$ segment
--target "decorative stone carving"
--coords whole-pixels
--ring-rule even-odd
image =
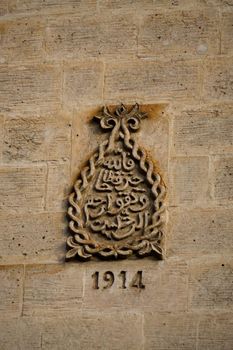
[[[86,259],[96,256],[104,258],[113,258],[128,257],[133,254],[141,257],[152,254],[158,258],[162,258],[163,219],[165,188],[159,174],[155,172],[152,161],[148,159],[145,151],[138,146],[131,133],[138,130],[142,119],[147,115],[139,111],[139,105],[135,104],[130,111],[124,105],[118,106],[112,114],[107,107],[103,108],[102,114],[93,117],[99,121],[101,128],[111,131],[109,138],[99,145],[97,152],[93,154],[88,163],[81,172],[74,186],[74,191],[69,197],[70,206],[67,211],[70,218],[69,227],[72,234],[67,240],[68,251],[65,258],[75,257]]]

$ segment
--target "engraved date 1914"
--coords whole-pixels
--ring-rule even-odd
[[[101,275],[99,271],[97,271],[92,274],[93,284],[93,289],[106,289],[111,288],[114,284],[117,276],[118,282],[119,283],[120,281],[120,288],[123,289],[132,288],[145,289],[145,285],[144,285],[142,280],[143,276],[143,272],[138,270],[130,281],[128,281],[127,271],[120,271],[120,273],[116,276],[115,275],[112,271],[107,271],[102,274]]]

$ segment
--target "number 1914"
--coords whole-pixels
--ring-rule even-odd
[[[107,271],[102,274],[101,277],[99,271],[96,271],[96,272],[92,274],[93,284],[93,289],[100,289],[100,283],[102,288],[103,289],[107,289],[112,287],[115,282],[116,279],[114,273],[111,271]],[[145,287],[142,280],[143,276],[143,272],[141,271],[137,271],[131,281],[128,281],[127,271],[121,271],[117,276],[121,284],[120,287],[121,289],[125,289],[129,287],[137,288],[140,289],[144,289]]]

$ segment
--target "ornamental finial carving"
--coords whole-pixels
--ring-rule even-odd
[[[153,255],[158,258],[163,258],[162,242],[164,234],[163,230],[164,224],[163,220],[165,188],[160,176],[155,170],[152,162],[147,156],[145,151],[139,147],[131,133],[138,131],[142,119],[147,117],[146,113],[140,112],[139,104],[135,104],[130,110],[122,104],[112,112],[105,106],[101,113],[93,118],[99,121],[100,127],[110,132],[108,139],[101,143],[82,171],[74,185],[74,190],[69,197],[69,206],[68,210],[70,235],[67,240],[68,251],[66,255],[67,259],[75,257],[83,259],[89,259],[95,256],[102,258],[121,258],[133,255],[142,257],[149,255]]]

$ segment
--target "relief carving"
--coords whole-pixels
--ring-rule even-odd
[[[101,128],[110,131],[109,138],[100,144],[97,151],[92,156],[87,165],[81,172],[74,186],[74,190],[69,197],[68,215],[70,219],[69,226],[71,233],[67,240],[68,249],[66,259],[76,257],[83,259],[89,259],[93,256],[105,258],[117,258],[128,257],[134,254],[141,257],[152,254],[159,259],[163,256],[162,246],[164,219],[163,221],[165,188],[159,174],[155,172],[152,161],[148,159],[145,151],[139,147],[131,134],[139,129],[141,120],[148,115],[140,112],[138,103],[129,111],[124,105],[118,106],[112,114],[108,108],[104,107],[101,114],[93,117],[99,121]]]

